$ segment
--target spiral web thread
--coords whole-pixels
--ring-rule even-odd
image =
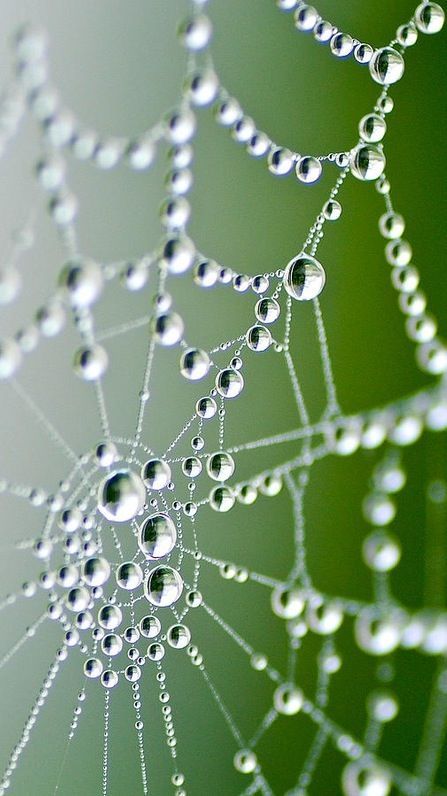
[[[164,663],[169,656],[188,655],[228,729],[236,770],[249,781],[241,785],[240,794],[274,794],[275,784],[267,781],[256,747],[281,715],[313,724],[315,736],[288,796],[311,793],[313,777],[328,744],[334,746],[345,760],[340,788],[346,795],[383,796],[392,790],[410,796],[447,793],[436,781],[447,719],[447,616],[442,611],[407,611],[392,593],[387,574],[399,561],[399,544],[384,529],[397,513],[394,494],[406,484],[401,449],[416,442],[425,430],[442,431],[447,427],[447,352],[418,285],[420,276],[411,262],[411,245],[402,238],[403,220],[394,214],[390,185],[382,169],[375,186],[383,196],[385,218],[394,217],[394,232],[381,221],[393,281],[420,367],[433,378],[426,389],[381,407],[347,417],[339,406],[319,296],[312,299],[327,403],[320,420],[311,421],[294,360],[292,321],[301,304],[286,290],[283,270],[248,277],[217,265],[196,249],[186,234],[191,153],[197,123],[196,106],[214,106],[218,119],[254,157],[267,158],[271,172],[282,175],[295,168],[300,182],[312,182],[324,166],[337,172],[327,205],[311,226],[302,250],[315,257],[346,180],[359,175],[356,160],[360,144],[344,152],[307,157],[275,144],[244,113],[219,82],[212,62],[209,24],[197,0],[180,36],[188,51],[185,85],[177,108],[134,142],[84,133],[76,118],[59,104],[48,77],[45,35],[27,26],[16,36],[17,75],[0,104],[0,147],[4,153],[27,111],[37,116],[44,150],[36,171],[69,261],[83,267],[87,256],[79,250],[76,229],[77,201],[66,181],[65,150],[106,170],[124,162],[136,171],[149,169],[158,148],[168,144],[169,194],[162,213],[163,233],[159,246],[133,263],[101,263],[95,300],[120,277],[131,291],[152,288],[156,296],[155,311],[132,321],[96,330],[94,300],[74,301],[71,281],[63,274],[47,304],[36,313],[35,324],[0,343],[1,389],[14,391],[71,467],[52,496],[39,487],[1,481],[3,499],[21,499],[34,506],[42,522],[38,537],[17,542],[16,548],[34,552],[45,566],[37,584],[31,581],[0,602],[1,611],[24,599],[47,600],[34,621],[0,659],[0,670],[14,660],[47,623],[60,624],[61,642],[4,771],[0,793],[14,792],[14,775],[66,659],[78,656],[80,686],[54,791],[63,792],[63,770],[92,688],[104,690],[102,778],[101,793],[106,796],[113,785],[110,772],[109,725],[115,690],[127,687],[132,693],[142,793],[151,793],[151,761],[147,760],[142,685],[151,667],[156,673],[171,762],[170,783],[177,796],[188,793],[188,761],[182,758],[182,743],[175,730],[175,687],[169,692]],[[127,591],[115,586],[114,571],[126,559],[140,565],[146,579],[153,566],[135,542],[132,556],[126,558],[121,523],[110,523],[97,509],[98,484],[116,463],[99,463],[96,445],[87,454],[74,450],[21,383],[18,370],[43,337],[62,333],[66,315],[71,316],[84,353],[75,355],[75,371],[92,383],[104,445],[117,449],[120,465],[138,471],[155,455],[169,465],[173,482],[160,490],[148,489],[145,509],[129,523],[136,539],[143,515],[162,511],[172,516],[178,530],[175,548],[164,559],[182,575],[184,596],[169,607],[153,609],[141,585]],[[373,530],[365,545],[365,557],[373,572],[374,602],[368,603],[320,592],[306,565],[305,500],[313,464],[331,455],[351,456],[360,448],[373,449],[387,447],[372,476],[372,491],[365,497],[364,513]],[[336,635],[343,622],[351,623],[358,647],[370,656],[387,656],[399,647],[439,657],[414,774],[387,760],[379,748],[385,722],[393,718],[398,706],[391,694],[375,698],[363,739],[356,738],[330,718],[329,687],[339,667]],[[229,511],[237,501],[248,506],[256,499],[274,498],[285,490],[292,508],[295,557],[282,581],[209,555],[200,531],[209,510]],[[169,625],[187,625],[194,611],[202,611],[236,645],[272,692],[272,703],[249,739],[245,738],[206,666],[206,652],[194,645],[194,634],[184,650],[172,649],[165,636]],[[259,356],[265,345],[282,359],[296,406],[298,424],[288,432],[225,447],[226,406],[231,398],[239,399],[246,358]],[[256,584],[270,595],[274,613],[288,626],[288,665],[279,672],[215,610],[200,589],[202,567],[216,568],[225,579]],[[184,357],[197,344],[204,366],[186,423],[175,431],[165,452],[153,452],[146,441],[145,413],[151,397],[153,365],[167,341],[157,318],[173,325],[175,343]],[[205,287],[250,294],[258,307],[256,323],[252,312],[240,336],[204,351],[197,340],[186,342],[182,321],[172,316],[165,290],[171,280],[190,279],[193,272],[198,292]],[[112,338],[138,332],[148,340],[135,429],[127,438],[114,435],[107,413],[107,389],[102,377],[107,365],[103,349]],[[226,453],[236,461],[249,451],[275,451],[290,442],[300,446],[296,455],[241,482],[212,483],[204,472],[213,452]],[[310,5],[280,0],[280,10],[294,12],[296,27],[330,44],[333,54],[366,63],[375,55],[373,49],[323,21]],[[107,559],[112,571],[106,587],[87,590],[91,622],[84,628],[67,595],[74,586],[85,590],[83,563],[96,555]],[[421,32],[437,32],[442,9],[424,2],[391,42],[394,51],[403,54]],[[296,667],[307,631],[322,638],[315,695],[302,691]],[[124,640],[124,652],[114,660],[101,651],[102,631],[97,622],[98,609],[110,604],[120,608],[124,619],[115,632]],[[32,215],[14,244],[0,284],[3,304],[13,300],[18,289],[17,271],[21,252],[31,245]],[[160,618],[161,630],[152,640],[126,634],[147,612]],[[259,304],[267,296],[279,304],[280,317],[266,327]],[[383,122],[392,108],[386,80],[373,112]],[[198,481],[181,471],[192,456],[205,467]],[[211,397],[213,417],[205,420],[193,406],[203,396]],[[63,513],[82,517],[83,532],[60,524]],[[179,448],[192,435],[195,450],[183,456]],[[77,570],[74,583],[60,569],[65,566]],[[92,660],[101,663],[91,668],[83,675],[84,663]],[[214,426],[219,445],[207,441]],[[383,144],[371,147],[381,161]],[[87,294],[95,279],[86,274]],[[139,648],[131,661],[125,652]],[[109,678],[115,671],[118,686]]]

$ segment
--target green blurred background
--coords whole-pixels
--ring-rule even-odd
[[[10,39],[20,21],[37,21],[49,31],[51,72],[63,99],[85,123],[107,134],[136,135],[177,102],[185,61],[174,32],[189,7],[179,0],[79,1],[2,0],[1,74],[5,84],[11,71]],[[280,14],[271,0],[216,0],[208,5],[215,32],[213,52],[220,80],[272,139],[302,153],[347,150],[355,143],[358,119],[373,108],[378,92],[367,71],[351,61],[341,63],[310,37],[295,31],[290,17]],[[384,202],[373,186],[348,178],[341,194],[343,217],[327,231],[319,252],[329,276],[322,303],[340,402],[345,414],[381,405],[428,383],[416,368],[376,226]],[[254,274],[281,268],[298,249],[335,180],[335,168],[327,166],[320,184],[304,188],[292,178],[277,180],[214,124],[210,110],[199,111],[191,234],[201,251],[238,271]],[[391,92],[395,102],[385,143],[395,208],[403,214],[430,308],[444,333],[447,284],[445,277],[445,33],[422,37],[407,54],[405,77]],[[361,542],[368,530],[360,509],[377,454],[361,453],[347,460],[327,459],[313,467],[306,505],[308,563],[316,586],[330,594],[372,599],[371,576],[361,560]],[[104,262],[132,258],[157,245],[165,165],[161,156],[149,174],[134,174],[123,168],[107,174],[69,160],[69,180],[80,200],[79,231],[82,251]],[[36,246],[20,260],[25,285],[19,304],[1,310],[0,333],[9,333],[26,323],[51,290],[65,257],[33,180],[32,167],[41,150],[34,122],[29,117],[1,164],[1,246],[6,260],[11,231],[26,220],[30,208],[37,207]],[[189,794],[227,796],[241,792],[247,783],[233,768],[234,743],[199,673],[182,652],[165,657],[178,740],[178,759]],[[402,541],[403,560],[392,576],[393,593],[407,606],[444,605],[445,561],[440,562],[441,579],[434,587],[425,554],[433,520],[427,508],[426,489],[432,480],[445,478],[445,436],[427,435],[404,455],[409,476],[393,529]],[[276,499],[261,498],[250,508],[238,506],[228,515],[201,512],[198,541],[203,551],[278,578],[286,576],[292,556],[292,505],[284,490]],[[79,453],[100,438],[92,391],[71,374],[71,354],[77,338],[69,328],[58,340],[44,343],[27,361],[19,379]],[[76,696],[82,681],[79,657],[65,665],[15,773],[11,794],[41,796],[54,793]],[[248,738],[271,705],[272,687],[206,615],[192,616],[191,630],[216,686]],[[245,394],[228,409],[227,445],[295,428],[299,424],[286,370],[271,352],[247,362]],[[226,581],[204,566],[200,586],[208,602],[282,673],[288,660],[285,627],[271,614],[268,588]],[[1,385],[0,476],[55,489],[67,466],[7,386]],[[380,751],[386,759],[412,771],[436,665],[432,659],[401,651],[389,662],[397,674],[392,684],[401,702],[399,717],[386,728]],[[55,627],[45,627],[2,672],[0,749],[5,760],[28,714],[31,702],[59,642]],[[186,319],[187,338],[207,348],[247,328],[253,300],[222,289],[204,293],[182,278],[171,290]],[[344,664],[334,679],[328,715],[360,739],[366,722],[365,699],[374,683],[375,661],[358,651],[352,640],[352,623],[347,620],[337,640]],[[180,382],[176,352],[160,352],[144,440],[161,453],[188,417],[200,390]],[[101,793],[103,694],[92,682],[80,726],[65,762],[59,790],[61,796]],[[104,382],[113,433],[132,433],[146,349],[143,330],[108,343],[111,365]],[[306,717],[280,718],[259,744],[258,754],[275,795],[293,787],[315,730]],[[403,0],[346,0],[340,5],[321,0],[317,10],[344,30],[378,47],[392,39],[397,25],[411,17],[413,5]],[[113,693],[110,724],[110,796],[130,796],[142,792],[129,688]],[[39,572],[38,562],[26,553],[11,552],[7,542],[38,534],[42,515],[16,500],[2,499],[2,592],[7,593]],[[301,305],[295,315],[291,348],[312,420],[318,420],[325,403],[311,306]],[[147,752],[152,794],[173,793],[155,679],[147,664],[142,683]],[[97,313],[99,328],[148,313],[153,286],[133,296],[116,286],[109,290]],[[7,650],[41,611],[42,597],[2,613],[2,650]],[[328,745],[308,794],[338,794],[343,758]],[[239,456],[238,480],[294,455],[295,446]],[[307,638],[300,654],[299,683],[310,695],[314,690],[319,639]],[[443,506],[434,520],[446,538]],[[444,760],[437,780],[447,788],[447,764]]]

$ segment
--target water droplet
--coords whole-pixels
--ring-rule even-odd
[[[122,639],[119,635],[111,633],[104,636],[101,642],[101,648],[105,655],[113,657],[117,655],[121,652],[123,645]]]
[[[237,771],[241,773],[248,774],[253,773],[257,766],[257,758],[255,753],[251,750],[247,749],[243,749],[236,753],[233,759],[234,765]]]
[[[103,664],[99,659],[95,658],[90,658],[85,661],[84,666],[84,671],[85,675],[89,678],[98,678],[101,674],[103,670]]]
[[[146,491],[140,476],[128,469],[119,469],[107,475],[101,483],[98,490],[98,509],[105,518],[112,522],[125,522],[134,518],[143,508],[146,498]]]
[[[376,143],[381,141],[384,137],[386,133],[386,122],[382,117],[375,113],[371,113],[364,116],[359,123],[359,133],[361,138],[368,143]]]
[[[393,569],[399,562],[401,555],[401,549],[397,538],[383,531],[376,531],[369,535],[364,541],[362,550],[365,563],[373,570],[377,572],[387,572]]]
[[[223,486],[217,486],[210,493],[209,499],[211,508],[218,512],[224,513],[232,509],[235,503],[235,497],[233,492],[229,487]]]
[[[71,305],[76,308],[82,308],[89,307],[97,301],[101,294],[103,287],[103,276],[100,266],[90,259],[84,259],[86,260],[72,261],[66,264],[59,277],[59,284],[68,300]]]
[[[98,615],[98,621],[101,627],[107,630],[113,630],[121,624],[122,620],[122,612],[116,605],[110,604],[105,604],[100,609]]]
[[[266,327],[258,325],[254,325],[246,332],[246,338],[247,346],[253,351],[261,352],[267,350],[272,343],[272,339],[270,331]]]
[[[306,301],[316,298],[322,291],[325,285],[326,277],[323,266],[312,256],[302,252],[291,260],[286,267],[283,278],[284,286],[288,294],[294,299],[301,301]]]
[[[176,624],[171,626],[168,630],[167,637],[168,642],[170,646],[176,649],[182,649],[187,647],[191,639],[191,635],[188,627],[182,624]]]
[[[275,690],[273,698],[274,706],[278,713],[285,715],[294,715],[301,710],[303,703],[303,692],[293,684],[287,683],[281,685]]]
[[[108,579],[110,575],[110,566],[107,560],[102,557],[93,557],[86,560],[83,565],[82,576],[86,583],[90,586],[94,587],[103,585]]]
[[[208,354],[204,350],[190,348],[185,351],[182,356],[180,362],[180,369],[183,376],[189,380],[200,380],[207,375],[211,364]]]
[[[206,466],[209,477],[216,481],[226,481],[233,475],[235,468],[235,464],[233,458],[228,453],[222,452],[218,452],[213,454],[208,458]]]
[[[171,480],[171,470],[167,462],[160,459],[149,459],[144,465],[141,472],[141,476],[144,483],[148,489],[159,491],[165,488]]]
[[[306,156],[299,159],[295,168],[297,177],[299,181],[309,184],[314,183],[321,177],[322,171],[321,162],[315,158],[310,156]]]
[[[244,381],[241,373],[232,368],[227,368],[220,371],[217,376],[215,382],[216,388],[219,394],[225,398],[235,398],[240,394],[244,386]]]
[[[343,770],[342,775],[342,788],[345,796],[388,796],[391,790],[392,782],[391,774],[382,766],[378,763],[367,760],[357,760],[348,763]]]
[[[103,347],[97,343],[91,346],[79,348],[75,355],[73,367],[76,374],[78,376],[86,381],[94,381],[101,378],[104,374],[108,365],[108,358],[107,353]]]
[[[188,477],[193,478],[197,477],[202,471],[202,463],[198,458],[194,457],[188,457],[183,461],[182,466],[182,470],[184,474]]]
[[[173,549],[176,543],[177,537],[175,524],[169,515],[165,513],[157,513],[151,515],[144,520],[140,527],[138,540],[138,544],[143,553],[150,559],[155,560],[163,557],[169,554]]]
[[[280,306],[276,299],[269,297],[259,299],[255,307],[255,314],[258,320],[264,323],[270,324],[275,322],[279,318],[280,312]]]
[[[173,568],[166,566],[158,566],[148,574],[145,584],[145,595],[149,602],[158,607],[167,607],[177,602],[181,595],[183,588],[183,581],[179,573]]]
[[[362,181],[369,181],[378,179],[383,172],[386,164],[385,157],[381,149],[372,144],[360,144],[352,150],[350,157],[350,166],[352,174],[358,179]]]
[[[139,625],[140,631],[142,635],[147,638],[154,638],[160,633],[161,629],[161,624],[158,618],[152,615],[149,615],[142,618]]]
[[[183,337],[184,325],[181,316],[174,312],[167,312],[159,315],[153,320],[153,325],[156,341],[160,344],[167,347],[177,345]]]
[[[134,562],[124,562],[116,569],[116,582],[122,589],[131,590],[136,589],[142,582],[143,578],[143,574],[140,566]]]
[[[427,2],[419,5],[416,10],[415,15],[415,22],[418,29],[422,32],[428,34],[433,34],[438,32],[442,29],[445,19],[444,9],[438,4],[433,2]]]
[[[400,80],[403,75],[405,67],[404,59],[398,51],[391,47],[385,47],[375,51],[369,63],[370,72],[373,80],[381,85],[390,85]]]

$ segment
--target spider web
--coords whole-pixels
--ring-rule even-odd
[[[27,27],[16,37],[17,75],[3,97],[0,110],[1,146],[7,152],[26,113],[37,115],[43,142],[36,173],[68,262],[84,264],[90,255],[80,248],[77,230],[78,199],[72,191],[65,165],[70,152],[105,170],[124,163],[143,172],[164,157],[169,171],[168,203],[163,205],[161,241],[134,261],[100,262],[96,299],[76,304],[57,255],[54,275],[55,289],[25,331],[10,330],[0,349],[6,418],[17,404],[22,424],[36,423],[32,444],[21,446],[21,472],[39,473],[39,462],[52,450],[55,457],[53,487],[13,479],[4,456],[1,489],[14,535],[13,549],[27,558],[26,582],[0,603],[5,618],[17,611],[24,623],[22,631],[16,618],[0,667],[17,684],[20,667],[29,655],[40,675],[40,655],[51,662],[5,767],[0,792],[29,792],[29,784],[15,785],[46,709],[58,705],[57,688],[71,705],[60,756],[40,771],[42,793],[63,793],[79,786],[65,773],[90,720],[102,743],[94,793],[123,793],[122,768],[130,767],[128,792],[278,794],[279,775],[268,747],[279,725],[290,744],[285,758],[287,793],[405,794],[446,793],[437,777],[447,716],[447,619],[443,609],[403,604],[393,593],[389,574],[400,559],[400,544],[387,529],[396,514],[399,493],[410,476],[405,460],[426,430],[441,432],[447,427],[446,350],[422,293],[408,242],[386,235],[386,256],[420,368],[431,377],[427,387],[384,405],[348,415],[339,406],[322,309],[318,296],[306,307],[285,290],[284,263],[251,277],[218,263],[186,235],[192,146],[202,120],[200,104],[237,113],[229,126],[234,137],[253,151],[263,143],[257,124],[241,112],[217,78],[210,45],[188,53],[185,88],[176,107],[135,141],[84,135],[80,122],[53,97],[44,34]],[[326,482],[325,460],[383,447],[362,483],[360,501],[370,530],[362,551],[372,573],[373,598],[356,599],[321,589],[308,560],[314,556],[307,506]],[[438,668],[421,668],[429,690],[413,769],[387,754],[386,731],[404,709],[405,688],[398,704],[399,672],[412,666],[418,652]],[[148,488],[144,508],[128,521],[113,523],[98,510],[98,485],[119,467],[138,473],[153,458],[169,465],[170,477],[162,489]],[[361,675],[369,701],[363,728],[352,731],[359,721],[334,718],[331,695],[345,668],[354,673],[360,655],[373,662]],[[1,283],[3,303],[12,303],[20,292],[20,267],[39,229],[33,209],[12,241]],[[176,528],[175,546],[160,559],[148,559],[137,542],[146,516],[168,514]],[[311,155],[333,182],[324,201],[342,201],[346,181],[353,180],[355,146],[343,151]],[[167,564],[180,574],[184,591],[171,606],[154,608],[143,585],[158,564]],[[58,379],[71,381],[72,401],[61,409],[58,393],[46,394],[43,406],[33,393],[49,359]],[[333,223],[320,209],[295,255],[304,250],[314,258]],[[298,353],[304,337],[319,371],[321,394],[310,399]],[[221,718],[212,784],[198,777],[214,744],[206,736],[210,712]],[[188,383],[179,372],[179,357],[198,348],[206,373]],[[429,498],[438,545],[446,485],[439,479],[430,484]],[[94,349],[93,367],[106,370],[86,385],[72,376],[72,361],[82,377],[79,349]],[[117,586],[114,573],[124,561],[139,565],[144,579],[133,590]],[[107,560],[110,575],[93,593],[83,565],[94,557]],[[278,149],[289,173],[306,157],[267,138],[259,169],[269,153]],[[226,479],[210,477],[211,456],[226,453],[236,468]],[[177,342],[164,346],[155,320],[174,311],[183,322],[169,316]],[[375,184],[384,201],[383,214],[394,214],[390,183],[383,172]],[[385,121],[392,108],[387,85],[379,93],[374,112]],[[103,629],[98,614],[107,605],[122,615],[117,627]],[[69,440],[55,417],[77,415],[78,433]],[[143,636],[140,623],[147,614],[159,620],[161,626],[153,637]],[[106,655],[101,643],[111,629],[122,647],[116,655]],[[99,462],[98,443],[117,446],[116,461]],[[186,646],[175,650],[169,627],[186,627]],[[278,574],[269,569],[270,548],[283,547]],[[275,320],[262,318],[261,301],[274,298]],[[75,589],[89,591],[85,605],[73,611]],[[184,266],[172,264],[172,241],[180,244]],[[193,729],[197,758],[181,751]],[[337,771],[330,784],[317,776],[329,764]],[[135,751],[132,763],[122,737],[132,732]],[[122,415],[109,411],[110,395],[123,402]],[[312,13],[304,4],[285,4],[283,10]],[[434,586],[439,546],[433,546],[431,562]],[[191,708],[198,682],[207,696]],[[168,748],[163,757],[154,743],[165,734]],[[207,397],[209,417],[201,417],[197,402]],[[242,607],[253,600],[265,622]],[[191,20],[203,17],[202,3],[194,3]],[[275,394],[286,376],[289,397]],[[275,504],[289,507],[288,527]],[[443,604],[437,592],[428,596],[427,605]],[[346,680],[342,716],[353,683]],[[211,632],[221,639],[215,648],[207,648]],[[93,661],[94,677],[85,676],[86,661]],[[95,292],[95,277],[86,278],[87,290]],[[74,529],[61,516],[69,510]],[[186,131],[173,124],[178,113]],[[238,682],[230,682],[236,660]],[[219,532],[210,538],[211,523]]]

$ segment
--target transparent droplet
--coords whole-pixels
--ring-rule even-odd
[[[191,639],[191,635],[188,627],[182,624],[176,624],[171,626],[168,630],[167,637],[168,642],[170,646],[176,649],[182,649],[188,646]]]
[[[397,538],[383,531],[376,531],[369,535],[364,541],[362,550],[365,563],[373,570],[379,572],[387,572],[393,569],[399,562],[401,555],[401,549]]]
[[[414,23],[410,22],[411,23],[400,25],[396,32],[396,37],[399,43],[404,47],[408,47],[413,45],[416,43],[418,36],[418,32],[416,27]]]
[[[165,654],[165,649],[163,645],[157,642],[154,642],[148,646],[147,651],[147,655],[148,659],[156,662],[162,660]]]
[[[113,657],[117,655],[121,652],[123,645],[122,639],[119,635],[115,634],[108,634],[103,637],[101,644],[101,648],[105,655]]]
[[[118,457],[118,452],[116,447],[114,443],[109,442],[99,443],[96,449],[95,453],[95,457],[97,464],[101,467],[108,467],[112,465],[116,461]]]
[[[76,308],[82,308],[89,307],[97,301],[101,294],[103,287],[103,276],[100,266],[91,260],[85,259],[86,260],[72,261],[66,264],[59,277],[59,284],[71,305]]]
[[[419,5],[415,12],[415,22],[418,29],[420,32],[428,34],[433,34],[439,32],[443,27],[445,19],[445,14],[443,9],[439,4],[432,2],[427,2]]]
[[[312,30],[318,21],[319,17],[318,13],[312,5],[302,3],[295,13],[294,16],[295,27],[299,30],[307,32]]]
[[[383,237],[387,239],[393,240],[401,238],[405,228],[405,222],[403,217],[400,214],[393,212],[388,212],[382,215],[379,220],[379,230]]]
[[[81,348],[76,352],[74,359],[74,370],[77,376],[86,381],[94,381],[99,379],[103,376],[107,369],[108,363],[108,355],[104,348],[99,344],[95,344],[90,346]]]
[[[361,43],[356,45],[354,49],[354,57],[357,62],[361,64],[366,64],[370,61],[374,51],[371,45],[365,43]]]
[[[342,788],[344,796],[388,796],[391,790],[392,784],[392,778],[390,773],[380,764],[369,760],[356,760],[348,763],[343,770],[342,775]]]
[[[190,17],[183,21],[179,27],[178,34],[181,43],[188,49],[192,51],[200,51],[207,47],[211,39],[212,33],[212,25],[210,19],[206,16],[202,14],[196,14],[196,16]]]
[[[46,305],[40,308],[36,313],[35,317],[36,323],[41,334],[45,337],[55,337],[64,328],[66,320],[66,314],[63,306],[57,301],[49,301]]]
[[[136,171],[141,171],[150,167],[154,160],[156,152],[154,144],[149,138],[143,138],[133,142],[128,146],[126,154],[128,165]]]
[[[191,239],[183,235],[184,236],[168,238],[164,246],[161,255],[161,260],[167,268],[170,274],[176,275],[183,274],[193,266],[196,253],[194,244]]]
[[[299,159],[295,168],[297,177],[300,182],[309,184],[314,183],[321,177],[322,171],[321,162],[315,158],[310,156],[304,156]]]
[[[68,592],[66,599],[66,604],[69,609],[74,612],[84,611],[88,607],[91,598],[89,590],[82,586],[77,587],[73,588]]]
[[[235,497],[233,492],[229,487],[223,486],[217,486],[210,493],[209,499],[211,508],[218,512],[224,513],[232,509],[235,503]]]
[[[388,654],[395,650],[399,644],[404,625],[404,618],[402,612],[397,609],[391,609],[384,613],[379,613],[375,606],[367,606],[360,611],[355,620],[354,627],[355,638],[360,649],[370,654],[379,656]]]
[[[391,265],[402,267],[407,265],[411,262],[412,256],[412,248],[408,241],[401,239],[396,240],[391,240],[386,244],[385,251],[385,255],[387,262]]]
[[[213,287],[218,280],[220,272],[220,266],[213,260],[203,260],[195,266],[194,273],[194,279],[195,283],[202,287],[207,288]]]
[[[138,539],[138,544],[142,552],[150,559],[159,559],[169,554],[173,549],[176,543],[177,535],[175,524],[169,515],[165,513],[157,513],[151,515],[144,520],[140,527]]]
[[[405,67],[404,59],[398,51],[391,47],[385,47],[375,51],[369,63],[370,72],[373,80],[381,85],[390,85],[400,80],[403,75]]]
[[[186,108],[181,110],[177,110],[170,113],[165,117],[165,134],[168,140],[173,144],[183,144],[189,141],[194,135],[196,128],[196,119],[193,112]]]
[[[266,327],[258,325],[254,325],[246,332],[246,340],[248,348],[254,351],[259,352],[266,351],[270,346],[272,342],[271,332]]]
[[[216,415],[217,409],[217,405],[214,399],[209,396],[205,396],[197,401],[196,406],[196,412],[198,416],[204,419],[210,419]]]
[[[296,588],[290,588],[283,586],[279,586],[272,591],[271,598],[272,611],[278,616],[285,619],[292,619],[298,617],[304,609],[305,601],[300,590]]]
[[[330,635],[336,632],[343,622],[343,610],[341,604],[335,600],[326,600],[321,597],[315,597],[308,603],[306,614],[306,620],[309,627],[312,631],[321,635]]]
[[[241,373],[232,368],[227,368],[220,371],[217,376],[215,381],[216,389],[221,396],[225,398],[236,398],[241,392],[244,385],[244,381]]]
[[[140,476],[128,469],[120,469],[112,472],[105,477],[98,488],[98,509],[109,522],[126,522],[137,516],[144,506],[146,498],[146,491]]]
[[[330,48],[332,53],[336,56],[340,58],[345,58],[349,56],[352,52],[354,48],[354,42],[351,35],[339,32],[332,36],[330,43]]]
[[[338,220],[340,218],[342,211],[342,207],[340,203],[336,200],[328,200],[323,207],[322,211],[325,219],[332,221]]]
[[[185,351],[181,357],[180,366],[181,374],[189,380],[199,380],[205,377],[208,373],[211,363],[208,355],[204,350],[190,348]]]
[[[141,476],[144,483],[148,489],[159,491],[165,488],[171,480],[171,469],[166,461],[159,459],[149,459],[144,465],[141,472]]]
[[[275,322],[279,318],[280,312],[280,305],[274,298],[266,297],[268,298],[263,298],[258,301],[255,307],[255,314],[258,320],[263,323],[270,324]]]
[[[218,452],[213,454],[208,458],[206,466],[209,477],[216,481],[220,481],[223,482],[232,477],[235,469],[235,464],[233,459],[228,453],[222,452]]]
[[[377,180],[383,172],[386,164],[385,157],[381,149],[372,144],[360,144],[351,152],[350,159],[350,166],[352,174],[358,179],[362,181],[368,181]]]
[[[158,636],[161,631],[161,624],[158,618],[152,615],[149,615],[142,618],[139,624],[140,631],[143,636],[147,638],[154,638]]]
[[[110,576],[110,566],[107,560],[102,557],[93,557],[86,560],[83,565],[82,572],[82,576],[85,582],[90,586],[94,587],[101,586],[107,581]]]
[[[302,691],[294,685],[286,682],[275,690],[273,698],[274,706],[278,713],[285,715],[294,715],[299,712],[302,707],[304,699]]]
[[[22,283],[20,272],[12,265],[7,265],[0,268],[0,305],[6,305],[12,303],[18,295],[20,291]]]
[[[393,720],[398,715],[399,706],[395,695],[388,691],[379,690],[371,693],[368,698],[367,705],[369,714],[377,721],[381,723],[386,723]]]
[[[364,116],[359,123],[359,133],[361,138],[368,143],[376,143],[381,141],[384,137],[386,133],[386,122],[382,117],[375,113],[371,113]]]
[[[233,759],[235,769],[240,773],[249,774],[254,772],[257,766],[257,759],[256,755],[252,750],[248,749],[243,749],[236,753]]]
[[[394,519],[396,512],[396,506],[392,499],[386,494],[377,492],[371,494],[366,497],[363,503],[363,512],[366,520],[374,525],[381,526],[387,525]]]
[[[98,622],[101,627],[107,630],[114,630],[122,623],[122,612],[118,606],[111,604],[105,604],[100,609],[98,615]]]
[[[315,299],[322,291],[325,285],[326,277],[323,266],[311,255],[302,252],[291,260],[288,264],[285,270],[283,279],[285,288],[288,294],[294,299],[301,301],[305,301]]]
[[[202,471],[202,464],[199,458],[193,457],[188,457],[183,461],[182,466],[182,470],[184,474],[188,477],[193,478],[197,477]]]
[[[257,497],[257,491],[256,487],[251,484],[247,483],[239,486],[236,496],[239,502],[244,505],[252,505],[255,501]]]
[[[101,682],[103,686],[107,689],[113,688],[117,685],[119,678],[118,673],[112,670],[105,670],[101,676]]]
[[[147,600],[157,607],[166,607],[174,604],[180,598],[183,588],[183,581],[177,570],[167,566],[158,566],[148,574],[145,584],[145,593]]]
[[[136,682],[140,679],[141,675],[141,670],[139,666],[135,665],[130,665],[126,667],[124,674],[126,679],[130,682]]]
[[[20,366],[22,361],[22,353],[19,346],[15,340],[7,338],[2,338],[0,341],[0,380],[11,378],[16,373]]]
[[[215,100],[219,90],[219,80],[217,74],[209,67],[203,67],[197,69],[187,76],[184,85],[184,90],[192,105],[199,107],[205,107],[209,105]]]
[[[137,588],[143,582],[143,574],[140,566],[132,561],[130,562],[124,562],[120,564],[116,571],[116,579],[117,585],[126,590],[132,590]]]
[[[167,312],[159,315],[153,320],[153,325],[156,341],[161,345],[168,347],[173,346],[179,343],[183,336],[184,328],[184,324],[181,316],[174,312]]]
[[[294,162],[293,152],[286,148],[275,148],[270,151],[268,158],[268,167],[271,173],[279,176],[283,176],[289,174],[293,168]]]
[[[101,674],[103,670],[103,664],[99,659],[95,658],[90,658],[85,661],[84,666],[84,674],[89,678],[98,678]]]

